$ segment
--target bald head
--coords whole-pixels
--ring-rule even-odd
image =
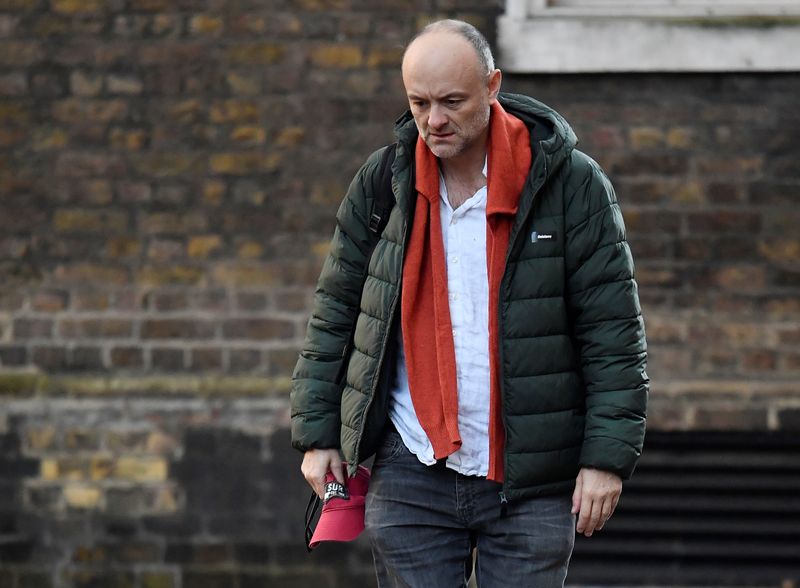
[[[484,70],[476,52],[469,42],[459,35],[448,31],[434,31],[418,37],[409,45],[405,53],[402,64],[402,72],[404,81],[412,77],[417,78],[421,77],[433,81],[453,78],[463,81],[468,77],[473,77],[477,79],[484,79],[488,73]]]
[[[495,69],[494,60],[489,43],[479,30],[467,22],[453,19],[444,19],[429,24],[420,31],[410,42],[407,51],[413,45],[415,41],[431,33],[452,33],[464,39],[473,49],[480,64],[481,69],[488,75]]]

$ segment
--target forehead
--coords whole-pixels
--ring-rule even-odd
[[[455,33],[430,33],[415,40],[409,47],[404,57],[402,69],[403,79],[407,91],[436,91],[437,93],[461,90],[466,91],[474,89],[475,85],[481,83],[480,64],[475,50],[470,43]]]

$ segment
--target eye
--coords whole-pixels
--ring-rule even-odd
[[[462,102],[462,100],[457,98],[448,98],[445,103],[449,106],[456,106]]]

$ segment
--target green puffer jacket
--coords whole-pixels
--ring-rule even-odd
[[[504,491],[508,499],[570,490],[581,465],[610,471],[629,478],[642,449],[649,381],[645,372],[646,344],[630,250],[626,242],[622,217],[610,182],[595,162],[574,148],[577,140],[565,119],[533,98],[501,93],[500,102],[507,111],[524,121],[530,130],[533,161],[512,230],[500,296],[499,315],[503,418],[506,432]],[[292,442],[297,449],[340,448],[353,476],[356,464],[373,455],[385,428],[395,361],[402,266],[414,206],[413,173],[414,146],[419,134],[409,112],[396,122],[398,145],[392,172],[396,205],[369,262],[362,295],[361,283],[370,241],[368,221],[380,179],[380,150],[369,157],[352,182],[339,210],[332,243],[319,280],[305,342],[294,372],[291,398]],[[355,315],[358,313],[352,349],[348,345]],[[347,369],[342,382],[336,382],[341,367]],[[537,239],[533,232],[553,238]]]

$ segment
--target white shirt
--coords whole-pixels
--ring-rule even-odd
[[[446,466],[462,474],[484,476],[488,474],[490,385],[488,315],[489,294],[486,249],[486,215],[487,189],[485,185],[454,211],[450,204],[444,179],[440,171],[440,214],[446,263],[450,317],[452,322],[456,364],[458,400],[458,425],[462,446],[447,458]],[[397,379],[391,392],[389,414],[405,445],[423,464],[432,465],[435,461],[432,445],[417,419],[411,399],[401,333],[399,333]],[[486,177],[487,166],[485,161],[482,174]]]

